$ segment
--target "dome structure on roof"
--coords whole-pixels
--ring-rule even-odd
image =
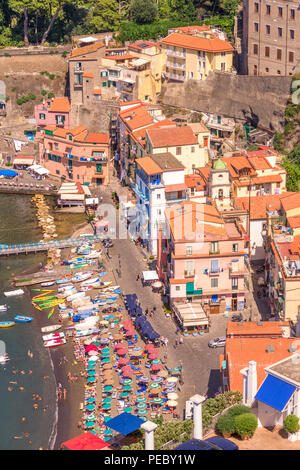
[[[218,170],[225,170],[227,169],[227,165],[225,164],[221,158],[219,158],[219,159],[215,161],[213,165],[213,169]]]

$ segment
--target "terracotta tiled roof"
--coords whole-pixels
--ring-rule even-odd
[[[109,135],[107,134],[103,134],[91,133],[85,138],[85,142],[88,143],[107,144],[109,143]]]
[[[294,193],[291,193],[288,195],[282,198],[281,202],[284,210],[287,211],[300,207],[300,193],[298,192]]]
[[[161,168],[149,157],[148,156],[146,157],[136,159],[136,164],[140,166],[145,172],[147,175],[158,174],[163,172]]]
[[[269,336],[282,336],[282,327],[289,327],[289,322],[285,321],[268,321],[260,322],[261,324],[259,326],[258,322],[242,322],[242,324],[235,322],[230,322],[230,320],[227,324],[227,330],[226,332],[227,336],[255,336],[255,337],[268,335]]]
[[[68,98],[66,97],[57,97],[59,98],[54,98],[52,102],[51,103],[49,110],[51,112],[58,112],[69,113],[70,111],[70,102]]]
[[[90,78],[94,78],[94,73],[92,72],[85,72],[84,74],[83,72],[83,77]]]
[[[185,183],[177,183],[179,184],[167,185],[165,187],[165,191],[168,192],[179,191],[183,191],[187,189]]]
[[[101,42],[97,42],[97,43],[90,45],[77,48],[74,48],[71,53],[71,57],[79,57],[79,56],[87,54],[92,53],[98,50],[99,48],[104,47],[104,44]]]
[[[69,133],[71,132],[66,129],[60,128],[56,128],[54,132],[53,131],[53,135],[57,136],[58,137],[66,138],[68,131]]]
[[[199,174],[203,177],[206,182],[208,181],[211,170],[211,168],[210,166],[207,166],[199,168],[196,169]]]
[[[247,157],[245,156],[237,156],[235,157],[228,157],[222,158],[223,161],[227,166],[229,170],[232,177],[233,178],[238,178],[239,176],[239,171],[244,168],[249,169],[249,173],[252,177],[253,176],[257,175],[255,171],[248,161]]]
[[[205,182],[205,181],[201,175],[194,174],[192,175],[185,175],[185,183],[188,188],[195,188],[196,191],[201,191],[203,190],[206,183]]]
[[[146,129],[150,129],[155,128],[169,126],[176,126],[176,122],[166,119],[165,119],[152,124],[151,124],[145,128],[138,130],[132,132],[132,136],[133,136],[135,140],[139,141],[142,140],[140,139],[145,140],[146,133]]]
[[[206,127],[204,123],[200,122],[198,123],[189,123],[188,126],[191,127],[191,128],[196,135],[200,133],[208,133],[210,132],[207,127]]]
[[[295,338],[227,338],[226,342],[225,353],[229,375],[229,389],[232,391],[238,391],[243,392],[243,377],[240,371],[244,368],[249,366],[249,361],[254,360],[257,365],[257,386],[259,387],[263,381],[266,375],[264,369],[269,366],[293,354],[288,351],[289,346],[295,341]],[[274,352],[267,353],[266,350],[269,345],[273,345]]]
[[[136,129],[142,128],[147,126],[153,123],[153,119],[151,115],[149,114],[144,106],[140,105],[136,106],[136,107],[120,112],[120,116],[123,121],[129,128],[132,131]]]
[[[299,228],[300,226],[300,216],[296,216],[294,217],[288,217],[288,223],[291,228]]]
[[[145,40],[146,41],[142,40],[140,41],[136,41],[138,42],[128,44],[128,48],[136,49],[140,51],[142,51],[147,48],[153,47],[157,45],[155,42],[153,42]]]
[[[266,158],[257,156],[253,156],[255,157],[249,157],[248,160],[252,166],[255,170],[260,170],[271,169],[272,167]]]
[[[250,157],[266,157],[279,154],[275,150],[269,147],[265,146],[259,146],[258,150],[250,151],[247,152],[247,156]]]
[[[116,55],[104,56],[105,59],[108,59],[118,61],[126,60],[135,59],[136,57],[130,54],[125,54],[121,55]]]
[[[169,147],[189,145],[194,145],[198,144],[198,141],[194,134],[192,130],[189,126],[175,127],[169,127],[157,129],[150,129],[146,131],[152,144],[153,148]]]
[[[168,36],[162,40],[162,44],[177,46],[183,48],[194,50],[198,50],[215,53],[222,52],[232,52],[234,49],[230,43],[226,41],[222,40],[218,38],[207,39],[180,33],[173,33]]]
[[[251,185],[249,184],[258,185],[268,183],[280,183],[282,182],[282,178],[279,173],[277,175],[257,176],[253,178],[245,180],[239,180],[241,181],[236,180],[235,183],[236,185],[241,187],[244,186]]]
[[[101,89],[99,88],[95,88],[93,92],[94,95],[101,95],[102,93]]]
[[[267,215],[266,214],[266,210],[279,211],[281,204],[281,197],[284,195],[267,195],[265,196],[259,196],[251,197],[250,206],[251,211],[250,215],[250,219],[254,220],[259,219],[266,219]],[[249,197],[241,197],[239,198],[235,198],[235,202],[238,209],[245,210],[249,211]]]
[[[47,126],[42,130],[47,131],[45,130],[50,131],[54,131],[56,130],[56,126],[50,125],[48,126]]]

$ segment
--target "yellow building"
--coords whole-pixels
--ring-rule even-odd
[[[206,38],[180,32],[171,34],[162,40],[163,68],[165,74],[168,79],[183,81],[190,79],[199,80],[205,80],[210,71],[217,71],[232,72],[233,55],[234,49],[229,42],[216,37]]]

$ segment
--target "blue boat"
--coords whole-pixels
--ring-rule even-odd
[[[13,319],[17,322],[25,323],[30,322],[33,320],[33,319],[34,318],[20,315],[18,315]]]

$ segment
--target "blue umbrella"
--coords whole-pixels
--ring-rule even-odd
[[[137,380],[140,382],[147,382],[151,379],[150,378],[146,376],[142,376]]]

